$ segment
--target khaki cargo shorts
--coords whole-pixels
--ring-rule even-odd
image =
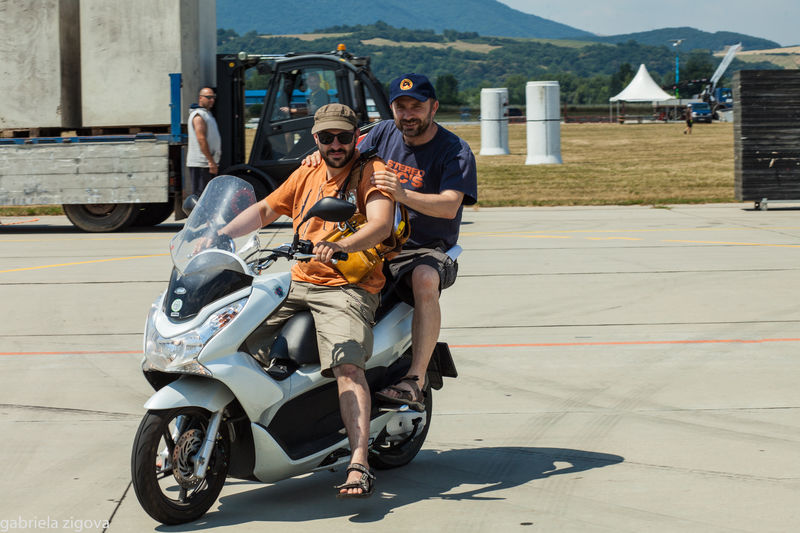
[[[332,369],[343,364],[351,364],[363,369],[372,352],[373,346],[372,324],[380,299],[379,294],[372,294],[358,287],[351,285],[331,287],[293,281],[287,298],[283,305],[268,318],[265,323],[267,335],[275,335],[286,320],[298,312],[308,310],[312,313],[315,323],[322,374],[327,377],[333,377]]]

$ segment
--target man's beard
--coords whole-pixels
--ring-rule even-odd
[[[398,130],[406,137],[411,138],[420,136],[426,132],[432,123],[432,116],[430,112],[424,119],[400,120],[395,119],[395,124]]]
[[[326,150],[321,148],[320,151],[321,157],[329,168],[341,168],[347,165],[353,157],[355,150],[355,146],[341,147],[334,151],[331,147]],[[335,160],[331,159],[329,155],[332,151],[336,153],[343,153],[345,157],[341,157]]]

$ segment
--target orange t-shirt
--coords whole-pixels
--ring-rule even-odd
[[[352,161],[345,167],[338,169],[336,174],[329,180],[327,174],[327,166],[324,162],[315,168],[301,166],[290,175],[287,180],[266,198],[268,205],[277,213],[292,217],[294,231],[297,232],[299,224],[306,212],[321,198],[329,196],[337,196],[341,188],[345,187],[351,170],[358,156],[357,150]],[[347,285],[348,281],[330,264],[312,260],[307,262],[296,262],[291,271],[293,280],[327,286],[336,286]],[[371,183],[371,177],[375,171],[386,169],[381,159],[373,158],[365,164],[359,185],[357,189],[356,204],[359,212],[366,214],[366,200],[374,190],[384,195]],[[324,221],[313,216],[300,228],[300,238],[309,240],[315,244],[324,238],[336,228],[336,223]],[[373,294],[379,293],[386,281],[381,268],[377,267],[357,285]]]

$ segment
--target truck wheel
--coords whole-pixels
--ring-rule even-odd
[[[110,232],[123,230],[131,224],[138,215],[137,204],[63,204],[65,214],[73,225],[86,232]]]
[[[138,212],[132,224],[134,226],[140,226],[144,227],[157,225],[167,220],[173,211],[173,203],[167,202],[165,203],[151,203],[139,204],[138,208]]]

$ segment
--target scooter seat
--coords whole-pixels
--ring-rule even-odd
[[[296,314],[287,320],[285,324],[273,342],[270,349],[270,358],[292,361],[299,366],[310,364],[319,364],[319,354],[314,319],[309,311],[304,311]]]
[[[385,287],[380,296],[380,303],[375,314],[375,323],[379,322],[394,306],[402,301],[393,286],[388,291]]]

